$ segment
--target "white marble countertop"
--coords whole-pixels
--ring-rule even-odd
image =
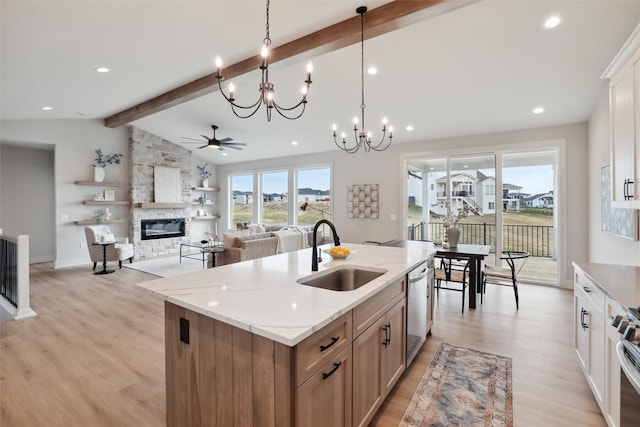
[[[193,273],[144,282],[137,285],[177,305],[289,346],[294,346],[336,318],[350,310],[433,255],[432,248],[413,249],[345,243],[341,245],[351,249],[352,253],[346,260],[334,260],[327,254],[323,254],[323,262],[319,263],[319,273],[335,267],[346,265],[369,267],[387,270],[385,274],[353,291],[334,291],[298,284],[296,280],[311,275],[311,248],[209,269]],[[323,245],[318,250],[328,249],[331,245]]]
[[[586,262],[577,262],[573,262],[574,267],[580,268],[590,279],[608,295],[625,307],[640,307],[640,267],[605,264]]]

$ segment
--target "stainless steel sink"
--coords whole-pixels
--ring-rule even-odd
[[[357,289],[386,273],[386,270],[373,268],[364,268],[352,266],[343,266],[338,268],[314,274],[301,278],[296,282],[304,285],[336,291],[348,291]]]

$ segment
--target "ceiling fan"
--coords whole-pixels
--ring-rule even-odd
[[[212,139],[204,135],[200,135],[206,140],[202,141],[198,139],[183,137],[182,138],[191,141],[185,141],[185,143],[192,143],[196,142],[199,143],[206,142],[206,144],[197,148],[199,149],[210,147],[217,147],[219,151],[224,151],[225,148],[229,148],[239,150],[244,146],[248,145],[245,143],[240,143],[230,142],[234,140],[230,138],[225,138],[220,140],[216,139],[216,131],[219,127],[216,125],[212,125],[213,133]]]

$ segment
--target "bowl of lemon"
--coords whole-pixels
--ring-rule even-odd
[[[329,249],[324,250],[324,252],[329,254],[330,255],[335,259],[345,259],[352,253],[353,253],[349,248],[341,246],[337,246]]]

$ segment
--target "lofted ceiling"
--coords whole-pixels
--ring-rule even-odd
[[[417,22],[365,41],[365,66],[376,65],[379,74],[365,77],[367,128],[377,135],[384,115],[394,127],[394,145],[438,138],[534,128],[587,121],[605,84],[601,74],[640,20],[640,0],[481,0],[452,0],[436,5]],[[5,119],[105,119],[215,71],[214,58],[219,54],[228,65],[256,55],[264,38],[265,2],[252,0],[210,1],[129,0],[57,1],[0,1],[0,118]],[[347,131],[360,107],[360,43],[312,56],[303,54],[269,67],[280,103],[293,104],[305,77],[305,63],[311,58],[315,66],[307,110],[300,120],[290,121],[275,115],[269,123],[263,108],[250,119],[236,118],[218,91],[143,117],[129,123],[189,149],[214,164],[219,164],[336,150],[331,135],[332,123]],[[274,48],[357,15],[355,8],[365,4],[371,11],[388,1],[271,0],[270,33]],[[212,136],[211,124],[218,124],[217,139],[230,138],[248,145],[243,151],[226,150],[226,158],[217,149],[197,149],[201,144],[185,144],[183,137]],[[249,104],[256,99],[260,73],[253,71],[233,79],[238,103]],[[544,20],[555,13],[563,20],[552,30],[543,29]],[[94,71],[101,65],[112,71],[102,74]],[[541,115],[531,113],[539,105],[546,109]]]

